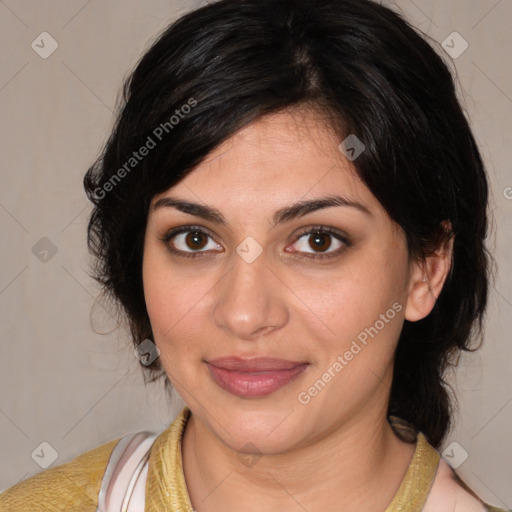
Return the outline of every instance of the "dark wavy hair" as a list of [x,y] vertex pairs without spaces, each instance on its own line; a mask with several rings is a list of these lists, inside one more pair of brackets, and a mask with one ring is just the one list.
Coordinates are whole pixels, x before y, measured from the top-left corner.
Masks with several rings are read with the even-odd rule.
[[[481,331],[487,301],[491,256],[486,247],[488,184],[481,156],[458,99],[450,69],[428,40],[428,36],[413,28],[399,13],[370,0],[219,0],[183,15],[157,36],[125,81],[112,132],[96,162],[88,170],[83,181],[87,195],[94,206],[88,225],[88,246],[95,259],[92,276],[102,285],[103,293],[112,300],[122,318],[127,319],[135,347],[153,336],[144,298],[142,276],[143,243],[150,199],[180,182],[207,154],[240,129],[263,116],[290,108],[311,108],[321,113],[341,140],[354,133],[367,149],[353,162],[357,174],[407,236],[409,256],[420,261],[454,236],[452,267],[433,311],[421,321],[404,323],[396,351],[388,413],[410,422],[437,449],[450,427],[453,407],[445,374],[449,366],[456,366],[461,350],[474,351],[470,344]],[[146,383],[166,376],[158,357],[151,365],[143,366]],[[444,229],[443,220],[451,222],[451,231]],[[168,378],[164,384],[172,392]]]

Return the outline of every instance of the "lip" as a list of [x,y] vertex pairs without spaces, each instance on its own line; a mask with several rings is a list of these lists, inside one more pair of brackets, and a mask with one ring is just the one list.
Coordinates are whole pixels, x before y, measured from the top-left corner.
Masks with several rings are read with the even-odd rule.
[[235,356],[230,356],[228,357],[216,358],[208,361],[209,364],[214,366],[220,368],[242,372],[257,372],[281,370],[288,370],[307,363],[282,359],[267,357],[244,358]]
[[260,357],[247,359],[236,357],[225,357],[207,361],[207,366],[211,376],[217,385],[223,389],[235,395],[248,398],[258,397],[268,395],[283,387],[304,372],[309,365],[308,363],[265,357]]

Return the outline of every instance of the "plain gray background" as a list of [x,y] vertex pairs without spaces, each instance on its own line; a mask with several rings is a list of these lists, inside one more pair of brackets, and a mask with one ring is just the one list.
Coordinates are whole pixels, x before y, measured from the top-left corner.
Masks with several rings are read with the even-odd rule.
[[[121,82],[154,37],[173,19],[204,2],[160,0],[38,0],[7,0],[0,3],[0,138],[1,150],[0,229],[1,235],[0,300],[2,349],[0,363],[0,422],[1,444],[0,491],[43,470],[33,453],[57,454],[51,468],[101,444],[139,430],[163,431],[183,406],[180,397],[169,406],[161,383],[144,386],[142,375],[125,332],[112,330],[116,325],[99,303],[93,304],[99,290],[87,274],[89,261],[86,245],[86,225],[90,208],[82,187],[83,174],[96,157],[112,126],[112,114]],[[491,182],[491,208],[495,221],[489,242],[500,269],[491,294],[483,348],[474,354],[463,355],[456,374],[449,376],[458,393],[460,412],[443,448],[448,459],[461,463],[457,472],[483,499],[498,506],[512,509],[511,460],[512,385],[510,379],[512,312],[511,254],[512,250],[512,183],[511,162],[512,75],[510,63],[512,0],[399,0],[385,4],[399,11],[416,26],[442,44],[455,30],[469,46],[456,58],[440,50],[460,79],[460,96],[486,164]],[[48,32],[59,46],[47,59],[39,55],[51,49],[51,40],[41,32]],[[463,40],[448,43],[460,52]]]

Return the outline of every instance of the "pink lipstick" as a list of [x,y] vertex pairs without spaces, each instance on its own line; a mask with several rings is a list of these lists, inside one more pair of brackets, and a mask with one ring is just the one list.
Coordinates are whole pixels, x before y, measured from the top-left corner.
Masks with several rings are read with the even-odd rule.
[[207,361],[209,372],[215,382],[223,389],[235,395],[248,398],[260,397],[270,394],[283,387],[307,369],[309,363],[304,363],[275,358],[261,357],[247,359],[236,357],[224,357]]

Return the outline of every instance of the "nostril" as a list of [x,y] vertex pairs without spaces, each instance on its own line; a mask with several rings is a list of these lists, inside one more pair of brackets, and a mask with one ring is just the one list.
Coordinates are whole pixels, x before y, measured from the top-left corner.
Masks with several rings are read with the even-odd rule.
[[257,331],[258,336],[259,335],[263,335],[267,334],[268,331],[273,329],[273,326],[262,327],[259,331]]

